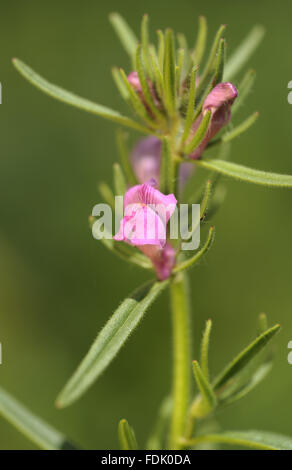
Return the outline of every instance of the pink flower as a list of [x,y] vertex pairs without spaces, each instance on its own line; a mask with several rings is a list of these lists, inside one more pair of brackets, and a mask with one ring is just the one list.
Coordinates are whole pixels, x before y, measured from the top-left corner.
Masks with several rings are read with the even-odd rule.
[[175,262],[175,251],[170,244],[166,242],[167,236],[167,224],[176,207],[177,201],[173,194],[165,195],[153,187],[153,184],[146,184],[137,185],[129,189],[126,193],[124,199],[124,216],[121,222],[119,232],[113,237],[117,241],[124,241],[139,248],[143,253],[151,259],[159,279],[165,279],[169,277]]
[[209,142],[220,130],[223,127],[231,120],[231,107],[238,94],[235,86],[229,82],[225,82],[217,84],[206,98],[203,105],[201,113],[196,120],[193,126],[191,136],[192,137],[199,126],[203,118],[207,111],[211,111],[211,117],[208,130],[206,135],[201,143],[190,156],[190,158],[195,159],[199,158],[202,154]]
[[[132,150],[131,159],[132,166],[138,181],[141,183],[147,183],[150,179],[155,179],[159,186],[160,176],[161,154],[161,142],[157,137],[151,136],[139,140]],[[193,163],[182,163],[180,166],[179,180],[181,188],[183,186],[193,171],[194,167]]]

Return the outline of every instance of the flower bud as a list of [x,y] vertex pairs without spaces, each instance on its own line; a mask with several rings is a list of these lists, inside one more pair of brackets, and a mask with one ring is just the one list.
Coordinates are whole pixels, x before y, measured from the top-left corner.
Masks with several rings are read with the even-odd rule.
[[203,105],[201,113],[196,120],[193,126],[191,136],[192,137],[200,125],[203,118],[207,111],[211,111],[211,118],[207,132],[204,138],[200,144],[190,156],[190,158],[195,159],[199,158],[202,154],[211,139],[226,125],[227,125],[231,118],[231,107],[238,94],[235,86],[229,82],[220,83],[213,88],[206,98]]
[[[146,101],[143,92],[141,84],[139,78],[138,74],[136,71],[132,71],[127,77],[130,84],[136,93],[137,93],[148,112],[151,117],[153,117],[153,114]],[[147,82],[154,103],[156,107],[160,110],[162,109],[161,103],[158,97],[155,89],[153,84],[149,79]]]

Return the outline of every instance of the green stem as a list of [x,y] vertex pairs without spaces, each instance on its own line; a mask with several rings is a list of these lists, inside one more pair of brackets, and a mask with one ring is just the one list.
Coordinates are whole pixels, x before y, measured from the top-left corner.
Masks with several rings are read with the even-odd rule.
[[173,401],[173,405],[169,441],[169,449],[178,450],[183,447],[179,439],[184,435],[186,425],[190,396],[191,364],[190,331],[190,308],[189,304],[187,279],[185,273],[179,273],[174,279],[170,287],[170,292],[172,312],[173,332]]

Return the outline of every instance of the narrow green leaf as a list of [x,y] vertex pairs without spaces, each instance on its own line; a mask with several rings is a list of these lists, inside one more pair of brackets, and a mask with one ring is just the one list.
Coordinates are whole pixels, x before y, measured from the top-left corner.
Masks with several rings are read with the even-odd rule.
[[126,180],[121,167],[118,163],[114,163],[113,166],[113,176],[114,182],[115,194],[118,195],[123,196],[125,193],[127,189],[127,185]]
[[208,359],[209,351],[210,335],[212,326],[212,322],[209,318],[209,320],[207,320],[205,329],[203,335],[201,345],[201,364],[202,372],[208,381],[209,379],[209,363]]
[[268,326],[267,317],[265,313],[261,313],[258,318],[258,333],[259,335],[265,332],[268,328]]
[[255,388],[258,384],[262,382],[272,369],[272,361],[269,361],[256,368],[255,372],[252,372],[248,379],[245,383],[237,384],[235,380],[234,387],[229,387],[226,389],[226,393],[223,393],[218,396],[219,404],[221,406],[226,406],[231,404],[243,398]]
[[184,149],[184,153],[187,155],[191,154],[200,144],[203,140],[208,130],[209,125],[212,114],[211,111],[207,111],[202,120],[198,128],[189,143],[187,143]]
[[244,40],[234,52],[231,56],[227,63],[225,68],[224,79],[229,81],[235,75],[236,75],[243,66],[249,59],[256,49],[262,40],[265,33],[265,29],[260,25],[255,25]]
[[181,82],[182,72],[184,61],[185,52],[184,49],[179,49],[178,52],[178,64],[176,67],[176,79],[175,77],[176,83],[176,93],[179,93]]
[[151,79],[153,78],[153,74],[151,64],[149,53],[149,18],[147,14],[144,14],[142,19],[141,28],[142,51],[143,55],[143,62],[144,60],[146,70],[149,77]]
[[182,146],[189,136],[190,130],[194,120],[194,113],[196,94],[196,80],[197,68],[193,67],[190,75],[190,79],[189,92],[187,110],[186,117],[184,125],[184,129],[180,146],[181,144]]
[[192,63],[192,59],[190,54],[188,45],[187,40],[184,34],[178,32],[177,37],[178,42],[180,50],[184,50],[184,58],[181,70],[181,82],[183,82],[187,75],[191,67]]
[[218,30],[215,36],[215,37],[206,65],[202,74],[200,78],[200,84],[202,87],[206,79],[210,73],[214,65],[214,63],[216,59],[216,53],[217,53],[221,37],[226,27],[226,25],[221,25]]
[[197,416],[197,417],[205,415],[209,413],[216,405],[217,399],[213,390],[207,378],[203,373],[200,366],[197,361],[193,361],[193,370],[197,385],[199,389],[201,396],[201,400],[199,401],[196,400],[193,405],[191,411],[192,416]]
[[135,53],[138,41],[136,36],[132,30],[120,14],[116,13],[111,13],[109,16],[110,21],[124,48],[134,63]]
[[207,218],[210,220],[217,212],[221,207],[225,200],[227,192],[227,187],[223,184],[216,184],[216,186],[212,196],[212,199],[208,208]]
[[249,431],[226,431],[222,433],[214,434],[206,434],[185,442],[185,445],[189,446],[195,446],[203,442],[215,442],[225,444],[232,446],[237,446],[260,450],[292,450],[292,438],[287,436],[263,431],[251,430]]
[[164,101],[162,100],[163,94],[163,78],[161,70],[159,64],[158,58],[155,50],[151,48],[150,53],[150,58],[153,71],[154,79],[155,89],[161,101]]
[[196,160],[196,164],[210,170],[213,170],[224,175],[243,181],[266,186],[275,187],[292,188],[292,176],[266,172],[253,169],[234,163],[226,161],[215,159],[204,159],[200,160]]
[[57,400],[57,407],[63,407],[68,406],[82,396],[106,368],[116,355],[142,318],[146,311],[162,291],[168,284],[167,280],[162,282],[149,282],[135,291],[128,297],[124,300],[100,332],[89,351],[79,366],[74,374],[61,392]]
[[133,168],[131,164],[130,159],[129,151],[127,146],[126,139],[127,137],[123,131],[119,129],[117,132],[116,136],[116,140],[118,152],[119,153],[120,161],[129,185],[133,185],[137,184],[137,180],[133,170]]
[[138,95],[132,87],[128,80],[127,76],[123,69],[120,69],[121,78],[124,84],[128,91],[133,109],[137,114],[139,116],[151,127],[154,127],[155,125],[153,121],[149,115],[143,103]]
[[163,72],[164,62],[164,58],[165,44],[164,35],[162,31],[160,30],[157,31],[158,41],[158,55],[159,65],[161,72]]
[[64,435],[45,422],[40,418],[32,413],[25,407],[1,387],[0,388],[0,414],[30,440],[42,449],[49,450],[73,449],[73,446]]
[[175,60],[175,53],[174,38],[172,30],[167,29],[165,35],[165,47],[164,56],[163,75],[164,83],[165,101],[165,105],[172,116],[175,113],[176,105],[176,82],[175,77],[176,73]]
[[215,86],[223,81],[224,68],[225,64],[226,45],[225,40],[224,38],[221,38],[219,43],[217,57],[216,68],[215,66],[216,74],[216,79],[214,83],[214,87]]
[[138,447],[134,431],[133,430],[125,419],[121,419],[119,423],[118,428],[118,432],[121,449],[122,450],[136,450],[139,448]]
[[233,129],[230,131],[224,134],[221,140],[223,142],[229,142],[235,138],[239,136],[246,131],[254,124],[257,119],[259,115],[259,112],[255,112],[245,120]]
[[100,182],[98,186],[98,189],[100,194],[106,203],[108,203],[113,209],[115,205],[115,198],[113,193],[110,187],[104,182]]
[[249,364],[254,357],[262,350],[278,331],[279,331],[280,325],[276,325],[269,329],[260,335],[232,360],[216,378],[213,384],[214,389],[217,390],[225,384],[236,374]]
[[112,75],[115,83],[123,99],[127,100],[130,98],[128,90],[124,83],[124,82],[121,77],[119,69],[117,67],[113,67],[112,70]]
[[45,93],[60,101],[83,110],[100,116],[104,118],[121,124],[147,134],[151,133],[150,130],[129,118],[122,115],[116,111],[88,100],[80,97],[57,86],[49,82],[35,72],[28,66],[18,59],[13,59],[13,64],[20,73],[23,76],[31,83]]
[[145,71],[144,66],[142,62],[142,49],[140,45],[137,47],[136,58],[136,67],[138,74],[139,80],[142,88],[143,96],[147,104],[155,117],[159,120],[164,120],[164,117],[157,107],[152,96],[148,83],[147,77]]
[[255,80],[256,75],[254,70],[251,69],[245,74],[238,87],[238,95],[233,105],[232,106],[232,116],[234,116],[238,110],[242,106],[245,101],[245,100],[251,91]]
[[203,198],[200,205],[200,218],[201,220],[204,216],[207,209],[211,193],[212,184],[211,180],[207,180],[204,193]]
[[[112,238],[111,234],[108,234],[108,237],[100,239],[100,241],[108,250],[112,252],[120,258],[130,263],[140,267],[144,269],[153,269],[153,265],[147,257],[136,249],[136,248],[125,243],[117,242]],[[90,216],[89,220],[90,226],[94,234],[94,224],[96,220],[94,216]],[[106,232],[106,229],[103,230]]]
[[206,241],[203,247],[193,256],[184,261],[178,265],[173,269],[173,273],[179,272],[189,268],[196,264],[196,263],[207,251],[210,247],[214,239],[214,227],[210,227],[207,240]]
[[204,55],[206,43],[207,35],[207,22],[205,17],[200,15],[199,20],[199,25],[197,38],[196,43],[193,54],[194,61],[196,65],[200,65],[201,62]]
[[170,419],[172,408],[172,396],[168,396],[163,400],[158,413],[157,420],[153,431],[147,442],[147,449],[152,450],[158,450],[164,448],[164,441],[168,423]]
[[169,194],[173,192],[174,180],[173,164],[172,159],[172,154],[169,139],[165,137],[162,142],[161,162],[160,179],[160,192]]

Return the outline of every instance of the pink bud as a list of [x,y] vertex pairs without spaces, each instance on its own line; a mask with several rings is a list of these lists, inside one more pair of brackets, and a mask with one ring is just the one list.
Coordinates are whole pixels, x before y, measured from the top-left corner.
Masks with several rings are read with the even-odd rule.
[[132,71],[127,77],[130,84],[137,93],[142,93],[142,88],[139,79],[138,74],[136,71]]
[[199,158],[202,154],[209,142],[220,130],[223,127],[231,120],[231,107],[238,94],[235,86],[229,82],[220,83],[213,88],[206,98],[203,105],[201,114],[198,117],[193,125],[191,137],[194,135],[207,111],[211,111],[211,117],[208,130],[202,142],[201,143],[190,156],[190,158],[195,159]]
[[[142,89],[142,87],[139,79],[138,74],[136,71],[132,71],[127,77],[130,84],[134,90],[138,95],[143,103],[149,114],[153,117],[153,114],[146,102]],[[148,86],[153,100],[157,108],[160,110],[162,109],[161,103],[159,100],[153,84],[149,79],[148,82]]]

